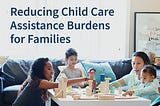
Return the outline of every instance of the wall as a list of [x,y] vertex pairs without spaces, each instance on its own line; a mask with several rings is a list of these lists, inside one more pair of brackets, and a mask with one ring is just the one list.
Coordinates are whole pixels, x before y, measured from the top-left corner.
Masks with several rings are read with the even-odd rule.
[[[46,1],[42,0],[34,1],[25,1],[14,0],[14,2],[8,2],[11,0],[5,0],[5,2],[1,3],[0,6],[3,9],[0,9],[1,17],[0,23],[1,23],[0,29],[4,29],[0,33],[0,51],[0,55],[9,56],[15,58],[28,58],[48,57],[57,58],[64,57],[64,52],[67,48],[71,47],[76,49],[80,55],[79,59],[80,58],[89,59],[113,59],[122,58],[127,56],[125,49],[129,47],[129,27],[128,23],[129,23],[129,14],[130,7],[127,5],[131,3],[127,0],[108,0],[104,2],[100,0],[93,0],[92,2],[89,0],[76,2],[76,0],[72,0],[66,1],[67,0],[55,1]],[[32,14],[32,10],[38,12]],[[121,32],[121,36],[117,36],[120,34]],[[27,52],[31,50],[33,52]],[[128,43],[126,44],[125,41],[127,41]],[[49,12],[51,9],[51,13]],[[124,46],[127,45],[127,47]]]
[[159,3],[160,5],[160,0],[130,0],[130,29],[129,44],[129,57],[130,57],[134,50],[134,12],[160,12],[160,8]]

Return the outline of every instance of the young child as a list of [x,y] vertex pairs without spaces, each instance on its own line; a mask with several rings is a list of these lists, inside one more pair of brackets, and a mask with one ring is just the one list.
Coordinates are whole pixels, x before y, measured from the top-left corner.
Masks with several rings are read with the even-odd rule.
[[[68,79],[75,78],[77,78],[82,77],[82,73],[81,69],[75,67],[76,63],[77,65],[77,60],[78,54],[75,49],[71,48],[69,48],[65,53],[65,60],[67,64],[66,67],[61,73],[65,73],[65,75],[66,75]],[[84,84],[80,83],[73,85],[73,87],[83,87]],[[58,79],[60,76],[59,74],[59,76]]]
[[136,89],[130,90],[123,94],[124,96],[127,95],[134,95],[146,98],[147,99],[149,99],[153,102],[159,95],[158,86],[159,88],[159,82],[156,78],[156,70],[154,66],[150,65],[145,65],[143,69],[142,68],[140,77],[141,79],[141,83],[138,88],[139,89]]

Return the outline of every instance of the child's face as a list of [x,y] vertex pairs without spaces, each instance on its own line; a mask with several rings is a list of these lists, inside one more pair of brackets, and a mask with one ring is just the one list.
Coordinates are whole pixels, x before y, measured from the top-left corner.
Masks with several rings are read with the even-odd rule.
[[145,84],[153,81],[154,80],[154,76],[147,72],[144,73],[143,71],[141,74],[141,80],[143,84]]
[[75,65],[77,62],[77,56],[73,55],[69,57],[66,59],[66,60],[69,66],[75,66]]
[[143,59],[142,58],[138,56],[134,56],[133,58],[132,56],[132,68],[135,70],[136,74],[140,76],[141,69],[143,68],[145,64],[144,63]]
[[51,80],[53,76],[54,71],[52,65],[53,64],[49,61],[47,62],[46,63],[46,64],[44,68],[44,74],[47,80]]

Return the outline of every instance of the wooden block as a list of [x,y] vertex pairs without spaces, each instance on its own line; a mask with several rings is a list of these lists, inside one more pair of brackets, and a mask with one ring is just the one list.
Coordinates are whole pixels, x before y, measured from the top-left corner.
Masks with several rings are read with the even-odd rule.
[[76,100],[80,100],[80,95],[73,95],[73,99]]
[[107,94],[102,94],[98,96],[98,99],[101,100],[115,100],[115,95]]
[[55,97],[60,98],[63,96],[62,93],[62,91],[60,89],[56,88],[55,89]]
[[92,89],[88,87],[86,89],[86,96],[92,96]]

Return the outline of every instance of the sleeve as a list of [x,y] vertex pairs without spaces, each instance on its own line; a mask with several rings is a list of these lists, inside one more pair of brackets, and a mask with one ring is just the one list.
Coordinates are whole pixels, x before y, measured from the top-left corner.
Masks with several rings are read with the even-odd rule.
[[159,83],[157,79],[154,79],[153,82],[149,83],[151,84],[143,88],[142,87],[138,89],[134,90],[134,94],[138,96],[138,95],[147,94],[145,93],[149,94],[153,94],[158,92],[158,89]]
[[132,73],[128,74],[122,77],[122,78],[127,86],[129,81],[130,77],[131,79],[131,74]]

